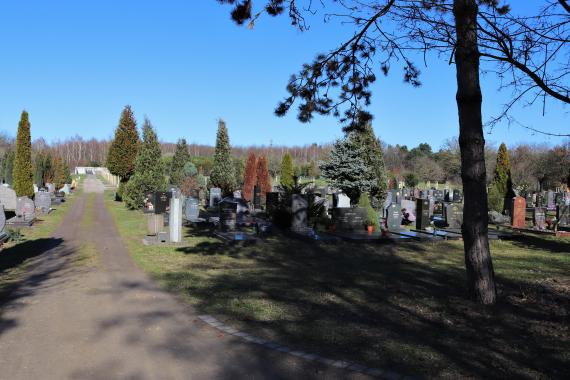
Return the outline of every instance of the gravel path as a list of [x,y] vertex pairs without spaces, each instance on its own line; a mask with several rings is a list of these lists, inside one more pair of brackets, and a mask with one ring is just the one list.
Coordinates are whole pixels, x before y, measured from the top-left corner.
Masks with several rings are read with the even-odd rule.
[[[44,253],[38,257],[9,300],[2,300],[0,319],[0,379],[233,379],[259,379],[366,378],[362,375],[308,361],[248,343],[213,329],[199,319],[195,311],[161,290],[134,265],[119,237],[111,216],[105,208],[102,195],[104,187],[100,181],[92,177],[84,181],[84,193],[76,200]],[[86,265],[77,262],[79,249],[84,243],[90,243],[97,249],[98,265]],[[89,193],[96,193],[94,219],[88,223],[81,223]]]

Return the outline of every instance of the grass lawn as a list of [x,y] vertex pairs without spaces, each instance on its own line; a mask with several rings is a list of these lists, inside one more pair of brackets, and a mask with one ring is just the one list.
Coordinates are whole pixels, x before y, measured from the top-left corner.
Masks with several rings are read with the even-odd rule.
[[343,243],[334,245],[312,244],[276,235],[254,245],[244,247],[228,246],[200,231],[188,230],[182,247],[143,246],[141,242],[146,230],[146,220],[142,213],[127,210],[107,193],[106,202],[135,261],[166,288],[182,296],[200,311],[215,315],[229,324],[260,336],[287,344],[297,349],[319,353],[327,357],[352,360],[374,367],[390,368],[405,374],[434,378],[570,378],[570,241],[528,236],[516,241],[491,242],[491,247],[499,289],[499,305],[492,307],[481,307],[465,299],[465,277],[461,242],[419,243],[408,242],[395,245],[370,245]]
[[[61,223],[64,216],[80,193],[80,189],[71,195],[66,196],[66,200],[64,203],[51,206],[55,209],[47,215],[38,215],[36,221],[32,227],[19,229],[20,241],[10,240],[6,243],[0,253],[0,297],[9,286],[17,281],[33,259],[47,250],[53,245],[51,237]],[[5,230],[11,234],[17,233],[17,230],[6,225]]]

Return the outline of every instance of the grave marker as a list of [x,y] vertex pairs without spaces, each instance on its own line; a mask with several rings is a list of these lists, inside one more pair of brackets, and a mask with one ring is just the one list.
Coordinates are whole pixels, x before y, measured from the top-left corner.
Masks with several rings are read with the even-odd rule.
[[545,208],[539,207],[535,207],[533,210],[533,218],[534,226],[540,230],[542,230],[546,229],[546,212]]
[[35,193],[34,200],[35,207],[43,213],[48,213],[51,208],[51,194],[45,191],[40,191]]
[[401,226],[402,220],[402,216],[399,204],[392,203],[387,209],[387,226],[389,231],[399,231],[403,228]]
[[517,228],[526,228],[526,199],[522,197],[518,196],[513,198],[511,202],[511,209],[512,227]]
[[425,230],[430,224],[430,213],[429,208],[430,204],[428,199],[417,199],[416,202],[416,230]]
[[304,196],[300,194],[293,194],[292,199],[292,220],[291,229],[294,231],[303,231],[307,227],[308,221],[308,199]]
[[445,205],[445,220],[449,228],[456,229],[460,229],[463,223],[463,206],[458,203],[449,203]]
[[332,211],[333,215],[333,219],[338,230],[346,231],[363,230],[366,223],[367,215],[367,210],[364,208],[358,208],[334,208]]
[[16,192],[12,189],[4,186],[0,186],[0,204],[4,205],[4,209],[7,211],[14,211],[16,210],[17,200]]
[[216,207],[221,200],[222,198],[222,190],[219,188],[211,188],[210,190],[209,207]]
[[199,217],[199,213],[200,209],[199,204],[199,200],[195,198],[189,197],[190,198],[186,198],[185,203],[184,211],[185,219],[192,222],[197,221]]

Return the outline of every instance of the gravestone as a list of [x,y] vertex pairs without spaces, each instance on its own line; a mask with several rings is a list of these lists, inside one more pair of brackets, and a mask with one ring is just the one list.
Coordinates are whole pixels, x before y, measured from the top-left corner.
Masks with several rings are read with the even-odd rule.
[[541,207],[535,207],[533,210],[533,222],[536,229],[542,230],[546,229],[546,209]]
[[408,200],[403,199],[401,203],[401,209],[404,209],[411,214],[416,215],[416,201]]
[[227,232],[231,231],[235,231],[237,222],[237,211],[235,205],[236,204],[220,202],[218,205],[219,209],[220,225],[222,231]]
[[450,191],[449,189],[444,189],[444,197],[443,201],[446,202],[451,202]]
[[402,220],[402,216],[399,204],[392,203],[387,209],[387,227],[389,231],[399,231],[403,228],[401,226]]
[[559,226],[567,227],[570,226],[570,206],[565,204],[562,205],[557,207],[557,213],[556,217],[558,221]]
[[64,184],[62,188],[58,191],[65,193],[66,195],[70,194],[71,190],[71,188],[69,184]]
[[461,203],[463,201],[463,197],[462,192],[458,189],[454,189],[453,192],[453,202],[457,203]]
[[155,214],[153,213],[147,215],[147,235],[150,236],[156,236],[160,233],[164,231],[164,219],[163,215],[159,214]]
[[171,194],[169,209],[170,209],[169,218],[169,234],[170,242],[175,243],[180,243],[182,240],[182,226],[183,206],[184,198],[179,191],[173,190]]
[[429,199],[416,199],[416,230],[425,230],[430,224],[429,203]]
[[148,200],[149,198],[148,206],[147,204],[148,209],[153,210],[155,214],[163,214],[168,212],[170,201],[171,196],[172,198],[172,193],[164,191],[157,191],[149,194]]
[[233,192],[233,197],[237,199],[241,199],[242,197],[242,192],[239,190],[237,190]]
[[6,219],[4,210],[4,206],[0,204],[0,233],[3,233],[6,223]]
[[34,200],[35,207],[43,213],[47,213],[50,211],[51,207],[51,196],[48,192],[44,191],[40,191],[35,193]]
[[184,210],[185,210],[185,219],[188,221],[195,222],[193,221],[198,221],[200,208],[199,205],[199,200],[196,198],[188,197],[190,198],[186,198]]
[[527,193],[525,199],[527,208],[528,207],[533,207],[533,199],[532,194]]
[[222,190],[219,188],[211,188],[210,190],[209,207],[216,207],[221,200],[222,198]]
[[291,229],[294,231],[303,231],[307,227],[308,223],[308,199],[304,196],[300,194],[292,194],[292,218]]
[[536,198],[535,207],[539,207],[540,208],[544,206],[544,198],[542,192],[538,192],[536,195]]
[[510,210],[511,208],[512,227],[517,228],[526,228],[526,199],[522,197],[518,196],[511,200],[511,205]]
[[277,192],[267,192],[266,195],[266,210],[269,215],[271,215],[276,211],[279,206],[279,193]]
[[25,197],[18,197],[16,207],[16,216],[23,218],[24,222],[25,221],[35,220],[35,206],[33,201],[29,198],[24,196]]
[[254,202],[254,209],[258,210],[261,209],[261,189],[259,186],[255,185],[254,188],[254,194],[253,198]]
[[56,190],[55,184],[51,183],[46,183],[46,186],[48,190],[48,192],[53,194],[57,191]]
[[363,230],[365,226],[367,217],[367,210],[364,208],[358,208],[335,208],[332,210],[333,216],[333,220],[338,230],[346,231]]
[[346,194],[342,193],[338,193],[337,196],[337,203],[336,207],[339,208],[349,208],[350,206],[350,199]]
[[443,191],[441,190],[434,190],[433,195],[433,199],[434,197],[435,201],[439,201],[440,202],[444,200],[445,195]]
[[460,229],[463,223],[463,206],[459,203],[449,203],[445,205],[445,220],[449,228],[456,229]]
[[413,197],[414,199],[421,198],[420,193],[421,193],[419,189],[417,188],[415,188],[413,192]]
[[0,204],[4,205],[4,209],[7,211],[15,211],[16,209],[17,199],[16,192],[12,189],[4,186],[0,186]]
[[396,189],[392,189],[391,191],[390,189],[391,199],[391,203],[400,204],[401,200],[401,195],[400,191]]
[[548,191],[547,194],[547,208],[550,210],[555,209],[555,203],[554,192],[552,191]]

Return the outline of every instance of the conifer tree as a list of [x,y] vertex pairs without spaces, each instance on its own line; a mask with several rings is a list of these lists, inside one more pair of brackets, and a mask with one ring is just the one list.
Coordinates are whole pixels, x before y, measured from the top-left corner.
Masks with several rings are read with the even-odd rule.
[[291,155],[287,152],[283,156],[281,164],[280,177],[280,182],[282,187],[289,188],[295,185],[293,176],[294,174],[293,164]]
[[488,199],[489,208],[498,212],[503,212],[505,208],[507,200],[515,196],[511,176],[511,168],[509,154],[506,146],[503,142],[499,147],[493,181],[489,192]]
[[257,160],[256,156],[254,152],[250,151],[249,153],[244,172],[244,176],[242,193],[242,197],[247,201],[252,201],[253,195],[253,189],[256,184],[257,180]]
[[364,159],[366,147],[360,145],[354,131],[344,138],[337,140],[334,144],[328,160],[321,163],[320,166],[322,176],[330,181],[333,186],[342,190],[350,199],[352,204],[357,203],[362,192],[367,192],[376,185],[376,177],[374,172],[370,166],[365,163]]
[[136,122],[131,108],[128,104],[123,110],[116,130],[114,139],[111,144],[107,159],[107,167],[111,173],[120,177],[122,182],[127,182],[134,171],[134,165],[140,141],[138,132],[136,126]]
[[210,177],[210,182],[212,186],[221,188],[224,194],[229,194],[234,190],[235,182],[235,175],[234,164],[231,155],[231,148],[227,129],[224,120],[219,120],[218,127],[215,150],[214,161]]
[[371,123],[366,123],[362,131],[358,132],[355,136],[357,142],[365,148],[363,154],[363,160],[372,170],[374,174],[375,184],[369,191],[370,201],[373,207],[378,208],[382,206],[386,197],[387,189],[387,174],[385,166],[382,146],[380,141],[375,135]]
[[190,156],[186,140],[184,138],[180,138],[177,143],[175,153],[172,160],[169,172],[169,182],[174,185],[179,186],[183,181],[185,177],[184,168],[187,163],[190,162]]
[[262,198],[265,199],[266,193],[271,191],[272,189],[271,177],[269,173],[268,162],[265,156],[260,156],[257,161],[256,175],[257,181],[257,185],[260,189]]
[[69,166],[67,162],[64,162],[64,180],[66,184],[71,184],[73,180],[71,176],[71,174]]
[[31,152],[31,138],[30,125],[27,112],[23,111],[21,115],[21,119],[19,123],[16,144],[13,172],[13,187],[18,197],[19,196],[26,196],[30,197],[34,196],[32,163]]
[[368,193],[363,192],[360,197],[358,204],[358,208],[359,207],[366,209],[367,216],[366,221],[367,225],[372,225],[376,231],[380,229],[379,224],[378,216],[371,204]]
[[165,184],[165,170],[161,156],[161,148],[156,134],[149,120],[145,119],[143,126],[143,141],[136,157],[134,174],[126,185],[123,194],[123,199],[127,207],[133,209],[137,209],[143,206],[144,198],[147,193],[161,189]]
[[2,170],[3,170],[2,174],[4,183],[12,184],[13,180],[13,169],[15,156],[15,152],[14,149],[10,148],[5,152],[3,159],[3,165]]
[[57,190],[59,190],[65,183],[65,165],[62,158],[60,156],[56,156],[53,160],[53,176],[52,180]]
[[34,180],[36,184],[40,187],[44,186],[44,184],[50,182],[53,175],[53,168],[52,157],[49,152],[42,151],[37,153],[34,161],[35,163],[35,171]]

